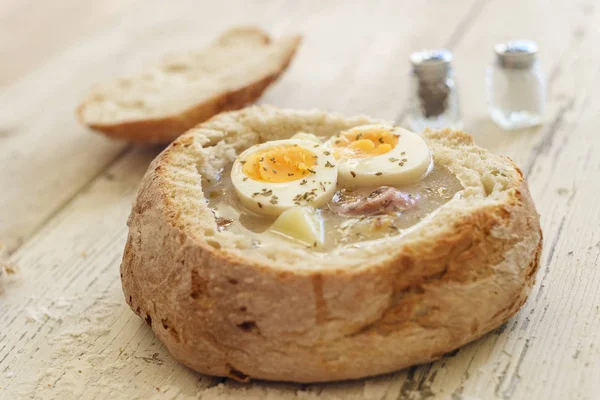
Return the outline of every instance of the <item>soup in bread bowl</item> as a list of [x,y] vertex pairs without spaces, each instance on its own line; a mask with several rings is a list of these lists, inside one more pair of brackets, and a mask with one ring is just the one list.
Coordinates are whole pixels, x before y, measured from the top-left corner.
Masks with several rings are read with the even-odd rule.
[[288,110],[263,105],[218,115],[178,138],[154,160],[144,178],[129,219],[129,233],[120,273],[127,302],[150,326],[176,359],[199,372],[242,380],[257,379],[309,382],[360,378],[434,360],[501,325],[524,304],[538,268],[542,239],[538,216],[522,173],[510,159],[492,154],[474,144],[469,134],[448,129],[419,135],[388,123],[363,116],[349,117],[317,110]]

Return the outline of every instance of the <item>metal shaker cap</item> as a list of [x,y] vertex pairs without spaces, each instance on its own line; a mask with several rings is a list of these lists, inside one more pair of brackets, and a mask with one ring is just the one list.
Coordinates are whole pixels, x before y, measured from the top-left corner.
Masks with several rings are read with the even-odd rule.
[[449,50],[443,49],[438,49],[434,50],[427,50],[411,53],[410,60],[413,68],[413,72],[421,81],[436,81],[444,78],[449,74],[451,67],[451,62],[453,58],[452,54]]
[[505,68],[510,69],[522,69],[529,68],[535,61],[538,50],[538,46],[535,42],[528,40],[515,40],[505,43],[497,44],[494,48],[499,64]]

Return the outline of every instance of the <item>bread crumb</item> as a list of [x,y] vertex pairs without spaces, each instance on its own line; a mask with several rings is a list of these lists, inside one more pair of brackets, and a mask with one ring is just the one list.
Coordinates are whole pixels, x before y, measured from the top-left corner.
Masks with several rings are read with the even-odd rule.
[[4,286],[8,285],[15,280],[17,275],[18,269],[14,264],[9,263],[8,258],[4,253],[2,244],[0,244],[0,294],[2,291]]

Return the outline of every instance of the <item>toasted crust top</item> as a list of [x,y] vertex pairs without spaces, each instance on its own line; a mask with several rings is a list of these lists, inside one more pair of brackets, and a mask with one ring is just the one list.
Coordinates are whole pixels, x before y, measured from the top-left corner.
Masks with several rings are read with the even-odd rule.
[[172,223],[181,226],[219,258],[235,258],[258,265],[295,272],[316,270],[365,268],[382,263],[412,248],[431,249],[430,244],[451,233],[460,221],[472,219],[474,212],[485,210],[485,215],[492,219],[500,216],[506,204],[517,202],[523,178],[519,171],[509,159],[493,155],[475,145],[471,137],[464,132],[448,130],[424,133],[433,154],[434,162],[447,168],[458,177],[465,189],[450,201],[404,234],[368,242],[367,246],[338,247],[326,253],[316,252],[292,245],[283,252],[280,246],[253,246],[251,239],[245,236],[217,229],[215,218],[205,202],[201,177],[216,179],[220,169],[231,163],[240,152],[250,146],[263,141],[287,138],[300,131],[314,133],[320,136],[333,135],[344,129],[364,124],[386,122],[363,117],[345,118],[339,115],[315,111],[281,110],[267,105],[220,115],[193,129],[176,141],[155,160],[146,179],[158,179],[162,205],[178,217]]

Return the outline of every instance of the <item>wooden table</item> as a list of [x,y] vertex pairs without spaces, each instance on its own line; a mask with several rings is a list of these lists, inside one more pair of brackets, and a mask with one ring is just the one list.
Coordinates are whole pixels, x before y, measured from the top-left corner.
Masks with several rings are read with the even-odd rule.
[[[0,234],[8,264],[19,269],[4,282],[0,300],[0,399],[38,398],[159,399],[191,398],[218,399],[600,399],[600,195],[600,102],[595,96],[600,87],[600,4],[593,0],[498,0],[412,1],[382,0],[377,2],[327,1],[148,1],[0,0]],[[126,234],[125,222],[139,181],[158,149],[137,147],[106,139],[87,131],[74,120],[74,107],[90,85],[119,73],[133,71],[165,52],[199,47],[229,24],[256,23],[276,34],[299,31],[305,35],[303,46],[287,74],[262,98],[262,102],[294,108],[318,107],[350,114],[361,113],[392,120],[403,114],[409,72],[408,53],[427,47],[447,47],[453,50],[466,128],[482,146],[513,158],[526,174],[542,220],[545,242],[542,264],[531,296],[521,311],[504,326],[439,361],[384,376],[347,383],[299,385],[256,382],[246,385],[194,373],[175,362],[140,319],[130,311],[122,296],[118,271]],[[508,133],[496,128],[486,116],[484,75],[495,43],[513,38],[531,38],[539,43],[548,79],[547,123],[540,128]]]

